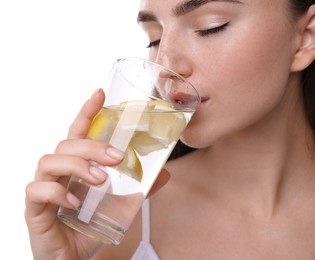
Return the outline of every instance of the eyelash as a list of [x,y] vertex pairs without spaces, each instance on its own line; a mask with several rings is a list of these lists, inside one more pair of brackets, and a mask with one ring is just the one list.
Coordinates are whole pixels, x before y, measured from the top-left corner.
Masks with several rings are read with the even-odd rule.
[[196,31],[197,34],[202,37],[206,37],[206,36],[220,32],[226,29],[230,22],[230,21],[226,23],[217,27],[204,30],[200,30]]
[[159,45],[160,41],[161,40],[158,40],[150,42],[148,46],[145,48],[151,48]]
[[[206,37],[206,36],[220,32],[226,29],[227,26],[229,25],[230,21],[226,23],[217,27],[204,30],[200,30],[196,31],[197,34],[202,37]],[[149,45],[145,48],[151,48],[159,45],[160,41],[161,40],[157,40],[149,43]]]

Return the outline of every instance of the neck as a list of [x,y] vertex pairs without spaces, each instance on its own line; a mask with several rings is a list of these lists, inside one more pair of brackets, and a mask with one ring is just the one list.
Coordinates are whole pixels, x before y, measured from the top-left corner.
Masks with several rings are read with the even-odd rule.
[[313,191],[314,184],[313,177],[315,169],[314,160],[314,147],[310,146],[310,143],[314,143],[314,137],[306,119],[302,101],[295,99],[291,106],[282,104],[278,109],[256,124],[233,135],[220,140],[207,150],[199,151],[203,160],[206,155],[207,167],[212,170],[203,169],[205,173],[211,171],[211,174],[206,176],[210,179],[208,183],[214,184],[213,189],[217,197],[226,201],[230,206],[246,212],[252,215],[266,216],[270,216],[274,215],[281,205],[285,202],[293,203],[292,196],[294,193],[294,199],[303,194]]

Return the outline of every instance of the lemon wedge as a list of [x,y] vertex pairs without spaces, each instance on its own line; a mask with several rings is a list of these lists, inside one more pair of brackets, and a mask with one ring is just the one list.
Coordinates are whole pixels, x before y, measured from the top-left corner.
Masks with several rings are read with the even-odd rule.
[[181,133],[187,124],[186,119],[183,112],[177,111],[174,109],[170,103],[162,100],[161,100],[151,102],[154,104],[154,113],[151,114],[150,121],[150,125],[149,132],[150,136],[165,144],[167,146],[172,142],[178,139]]
[[146,127],[142,127],[142,129],[147,129],[144,131],[137,131],[131,141],[131,144],[139,155],[144,156],[154,151],[160,150],[168,147],[172,142],[176,141],[186,125],[186,119],[183,113],[175,110],[170,103],[162,100],[148,101],[148,107],[145,119],[141,120],[143,124],[147,123],[149,125]]
[[126,150],[124,159],[116,168],[119,172],[125,174],[130,177],[140,182],[141,182],[143,175],[143,171],[142,166],[138,157],[134,149],[129,145]]
[[115,168],[120,172],[140,182],[143,176],[143,171],[141,163],[138,156],[145,156],[152,152],[167,148],[172,142],[176,142],[187,123],[184,113],[177,111],[173,108],[171,103],[161,100],[134,100],[124,102],[117,106],[112,106],[101,109],[94,119],[87,136],[94,140],[102,140],[109,143],[112,141],[115,128],[119,126],[121,130],[132,134],[130,142],[125,152],[125,159]]
[[167,146],[172,142],[177,140],[182,132],[186,125],[186,120],[184,114],[180,112],[172,112],[168,113],[158,112],[157,113],[153,113],[150,118],[150,127],[148,132],[151,137],[162,143],[166,146]]
[[151,100],[149,103],[150,110],[155,110],[159,111],[172,110],[170,111],[174,110],[174,109],[171,103],[163,100]]
[[132,145],[134,149],[139,155],[144,156],[154,151],[157,151],[167,147],[166,145],[160,142],[156,139],[151,137],[147,132],[136,132],[134,136],[131,141],[131,145]]
[[[95,117],[91,125],[88,132],[87,137],[94,140],[101,140],[107,142],[109,142],[118,123],[121,112],[124,108],[124,106],[109,106],[109,107],[101,109],[99,113]],[[132,146],[129,145],[126,150],[124,159],[116,168],[120,173],[125,174],[134,179],[141,182],[143,175],[143,169],[138,156]],[[142,129],[148,131],[148,122],[144,122],[148,119],[143,118],[143,123],[139,123],[139,127],[137,127],[137,130]]]
[[95,117],[88,131],[87,137],[94,140],[102,140],[108,142],[110,137],[111,136],[118,121],[119,114],[119,110],[116,105],[114,109],[114,107],[110,109],[106,108],[102,108],[98,114]]

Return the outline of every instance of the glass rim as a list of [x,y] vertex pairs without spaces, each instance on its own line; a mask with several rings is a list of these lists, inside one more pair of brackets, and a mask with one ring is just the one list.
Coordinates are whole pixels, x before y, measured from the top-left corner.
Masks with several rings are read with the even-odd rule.
[[166,67],[165,66],[145,58],[128,56],[124,56],[126,57],[122,57],[115,60],[115,63],[118,64],[118,63],[130,60],[133,61],[144,62],[155,66],[158,67],[163,70],[172,74],[182,81],[184,82],[191,87],[194,91],[196,95],[196,98],[199,104],[201,103],[201,98],[198,92],[192,83],[191,83],[186,79],[178,73],[173,70]]

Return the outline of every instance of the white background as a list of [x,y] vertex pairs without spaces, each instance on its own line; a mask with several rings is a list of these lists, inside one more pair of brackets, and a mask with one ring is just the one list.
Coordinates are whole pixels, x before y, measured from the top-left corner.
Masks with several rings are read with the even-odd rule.
[[66,137],[67,129],[81,106],[97,88],[104,87],[113,61],[122,56],[138,56],[145,57],[147,53],[145,47],[148,43],[146,38],[136,22],[136,17],[139,6],[141,0],[122,0],[116,1],[96,0],[0,0],[0,139],[1,180],[0,189],[0,225],[2,244],[1,243],[0,259],[32,259],[24,216],[24,206],[25,186],[32,180],[39,158],[46,153],[52,153],[57,143]]

